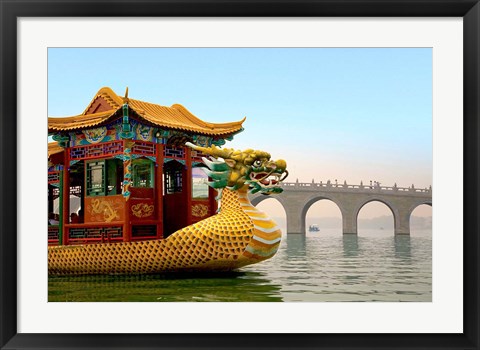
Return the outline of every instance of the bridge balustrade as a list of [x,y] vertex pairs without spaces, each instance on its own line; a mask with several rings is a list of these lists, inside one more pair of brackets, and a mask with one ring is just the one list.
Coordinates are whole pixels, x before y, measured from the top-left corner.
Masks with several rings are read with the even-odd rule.
[[329,189],[339,190],[346,189],[380,191],[392,192],[393,191],[403,192],[426,193],[432,193],[431,187],[423,189],[419,188],[409,187],[385,186],[371,185],[358,185],[346,184],[320,183],[314,183],[292,182],[288,182],[286,183],[281,183],[281,186],[285,188],[301,188],[318,189],[316,188]]

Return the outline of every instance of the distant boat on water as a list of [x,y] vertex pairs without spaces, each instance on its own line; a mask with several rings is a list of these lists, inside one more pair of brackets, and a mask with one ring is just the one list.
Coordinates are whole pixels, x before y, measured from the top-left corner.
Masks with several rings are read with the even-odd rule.
[[319,232],[320,230],[317,224],[312,224],[314,225],[310,225],[309,228],[309,232]]

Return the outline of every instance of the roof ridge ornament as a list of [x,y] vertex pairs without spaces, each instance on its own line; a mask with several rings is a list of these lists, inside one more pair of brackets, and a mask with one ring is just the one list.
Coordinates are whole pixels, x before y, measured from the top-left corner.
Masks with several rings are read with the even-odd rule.
[[128,95],[128,87],[127,85],[124,97],[122,98],[124,103],[128,104],[129,100]]
[[[126,100],[122,107],[123,115],[122,128],[122,132],[120,132],[120,137],[123,139],[132,139],[134,135],[132,131],[132,126],[130,125],[129,118],[129,108],[128,103]],[[128,96],[128,89],[127,87],[126,96]],[[128,97],[125,98],[128,100]]]

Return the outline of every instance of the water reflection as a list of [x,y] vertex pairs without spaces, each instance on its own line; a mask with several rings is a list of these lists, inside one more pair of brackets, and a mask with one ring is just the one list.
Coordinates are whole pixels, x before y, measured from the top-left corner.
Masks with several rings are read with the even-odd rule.
[[288,257],[294,257],[296,258],[301,257],[305,257],[306,255],[306,236],[303,234],[288,234],[286,239],[287,247],[286,249]]
[[343,251],[344,257],[354,257],[358,256],[358,235],[354,234],[343,234]]
[[49,277],[49,301],[99,301],[193,302],[197,301],[270,302],[367,301],[386,301],[390,302],[407,301],[432,301],[431,268],[431,232],[418,237],[402,236],[394,236],[382,231],[368,231],[362,236],[341,234],[325,230],[320,234],[311,235],[291,234],[284,236],[278,252],[272,259],[242,268],[239,272],[218,274],[110,276],[56,277]]
[[65,277],[49,277],[49,301],[65,301],[69,302],[82,301],[144,301],[148,302],[181,301],[241,301],[254,302],[283,301],[280,293],[281,287],[272,283],[263,273],[249,272],[233,272],[228,274],[178,275],[146,275],[124,276],[87,276]]
[[404,259],[410,259],[411,257],[411,244],[410,235],[395,235],[394,240],[395,257],[397,258]]

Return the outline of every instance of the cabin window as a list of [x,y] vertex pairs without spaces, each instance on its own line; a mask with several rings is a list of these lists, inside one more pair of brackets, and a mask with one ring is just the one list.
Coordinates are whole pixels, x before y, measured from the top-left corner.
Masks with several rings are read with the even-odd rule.
[[54,183],[56,184],[48,184],[48,209],[49,213],[48,224],[51,225],[58,225],[59,223],[59,216],[60,212],[59,208],[60,206],[60,200],[59,195],[60,191],[59,187],[59,183]]
[[117,195],[122,193],[123,169],[123,162],[118,159],[106,159],[107,181],[107,187],[108,195]]
[[182,163],[173,160],[164,165],[165,183],[165,188],[166,194],[169,194],[182,192],[183,179],[183,175],[184,167]]
[[105,195],[105,161],[98,161],[94,162],[87,162],[87,183],[86,187],[87,191],[87,195],[92,196],[101,196]]
[[135,159],[133,162],[133,187],[148,188],[153,188],[153,162],[149,160],[143,159]]
[[208,181],[208,177],[203,170],[201,166],[197,166],[192,168],[192,199],[207,199],[209,191]]
[[86,162],[87,169],[86,174],[86,188],[87,196],[100,196],[121,194],[122,191],[121,184],[123,180],[123,162],[118,159],[110,159],[106,160]]

